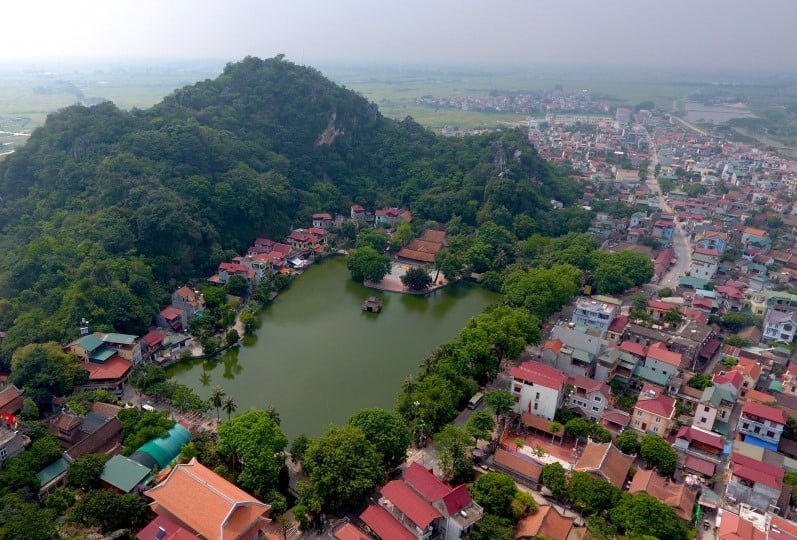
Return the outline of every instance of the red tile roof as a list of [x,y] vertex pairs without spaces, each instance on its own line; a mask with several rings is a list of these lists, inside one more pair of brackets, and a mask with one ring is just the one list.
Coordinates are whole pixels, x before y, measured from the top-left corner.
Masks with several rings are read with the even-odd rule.
[[451,491],[450,487],[431,472],[416,462],[412,462],[403,473],[403,479],[424,497],[429,501],[436,501],[441,499]]
[[643,358],[647,356],[647,351],[644,345],[643,345],[629,341],[623,341],[620,345],[620,350],[624,351],[639,357]]
[[683,361],[683,357],[680,353],[669,351],[663,343],[657,342],[649,347],[647,353],[647,357],[679,368]]
[[[174,521],[165,516],[158,516],[145,527],[135,536],[139,540],[196,540],[197,536],[181,526]],[[162,536],[158,536],[161,529],[164,531]]]
[[461,484],[449,492],[443,499],[448,515],[452,516],[471,505],[473,502],[472,498],[465,484]]
[[742,416],[750,415],[762,418],[776,423],[782,425],[786,425],[786,417],[784,411],[770,406],[755,402],[748,401],[743,405],[742,412]]
[[518,366],[512,368],[510,372],[511,376],[517,379],[538,384],[550,389],[559,390],[567,383],[567,375],[559,370],[536,361],[527,361]]
[[150,348],[154,347],[158,345],[164,341],[166,337],[166,333],[161,331],[154,330],[150,331],[141,338],[144,343]]
[[360,515],[360,520],[382,539],[399,540],[416,540],[416,537],[412,534],[386,510],[379,506],[371,504]]
[[665,418],[673,418],[675,409],[675,399],[657,392],[657,396],[648,398],[641,393],[637,402],[634,408]]
[[732,386],[738,390],[743,383],[743,375],[737,371],[733,370],[724,374],[716,374],[712,377],[712,381],[717,385],[721,385],[728,384]]
[[782,481],[785,471],[781,468],[746,456],[737,452],[733,452],[731,458],[733,475],[737,476],[743,479],[751,482],[764,484],[776,490],[780,490],[782,485]]
[[754,526],[752,522],[744,519],[739,516],[728,511],[723,511],[719,529],[717,536],[718,540],[766,540],[766,534]]
[[178,309],[172,306],[168,306],[162,310],[159,314],[167,321],[172,321],[181,318],[182,312]]
[[82,367],[89,372],[89,381],[95,381],[118,380],[123,378],[132,368],[132,362],[118,355],[114,355],[101,364],[85,361],[81,363]]
[[710,432],[691,426],[682,426],[678,432],[675,438],[684,439],[691,442],[697,442],[721,450],[724,448],[722,437],[715,433]]
[[388,482],[381,490],[382,496],[387,499],[411,521],[416,525],[422,529],[426,528],[436,519],[442,517],[439,511],[435,509],[432,505],[425,500],[404,482],[400,480],[395,480]]
[[620,315],[613,320],[608,329],[609,332],[617,333],[621,333],[624,329],[628,323],[630,319],[627,315]]
[[691,470],[698,472],[708,477],[713,477],[715,470],[715,464],[711,462],[692,455],[687,455],[687,456],[684,462],[684,467]]
[[544,343],[542,351],[551,350],[558,354],[561,350],[563,343],[560,339],[553,340],[549,340]]
[[576,462],[573,470],[598,474],[617,487],[622,487],[633,462],[634,458],[621,452],[613,443],[597,443],[589,440],[581,455]]

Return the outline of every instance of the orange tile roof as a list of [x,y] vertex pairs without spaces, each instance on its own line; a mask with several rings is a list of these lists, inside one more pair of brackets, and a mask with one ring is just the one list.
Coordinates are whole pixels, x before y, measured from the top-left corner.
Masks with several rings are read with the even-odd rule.
[[752,523],[731,512],[723,512],[717,537],[718,540],[766,540],[766,534],[762,531],[754,527]]
[[201,464],[195,458],[186,464],[180,464],[174,467],[166,480],[144,493],[153,499],[152,508],[158,514],[165,513],[207,539],[223,540],[237,538],[247,532],[254,532],[254,527],[268,521],[264,516],[271,506],[258,500]]
[[537,512],[521,519],[517,525],[514,538],[517,540],[523,539],[532,538],[538,535],[553,540],[566,540],[573,527],[575,518],[567,518],[558,513],[558,511],[551,506],[540,506]]
[[733,368],[733,370],[738,371],[744,375],[756,380],[760,377],[761,371],[761,367],[760,363],[748,358],[740,357],[737,364]]
[[122,379],[132,368],[132,362],[118,355],[114,355],[102,364],[86,361],[82,363],[82,367],[88,371],[90,381],[100,381]]
[[596,443],[590,440],[575,465],[574,470],[598,474],[617,487],[622,488],[629,470],[634,460],[634,458],[623,453],[611,443]]
[[634,476],[629,489],[629,494],[644,492],[673,508],[680,518],[686,521],[691,519],[697,497],[697,491],[692,490],[684,483],[677,484],[664,477],[660,476],[651,469],[640,469]]

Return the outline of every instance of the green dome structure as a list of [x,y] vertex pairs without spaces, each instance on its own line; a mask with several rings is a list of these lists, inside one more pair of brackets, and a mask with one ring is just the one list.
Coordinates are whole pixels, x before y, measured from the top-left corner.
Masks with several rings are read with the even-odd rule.
[[156,466],[163,469],[172,463],[180,453],[182,446],[190,441],[191,437],[190,432],[184,427],[177,422],[168,432],[166,437],[153,439],[143,445],[130,456],[130,459],[139,463],[152,469]]

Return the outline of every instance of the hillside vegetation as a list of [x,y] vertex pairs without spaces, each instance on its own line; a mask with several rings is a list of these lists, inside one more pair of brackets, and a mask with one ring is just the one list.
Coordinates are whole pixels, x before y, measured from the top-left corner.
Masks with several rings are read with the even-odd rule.
[[91,320],[94,328],[133,333],[144,332],[168,291],[179,281],[211,275],[219,262],[243,250],[255,236],[283,237],[292,226],[308,225],[313,211],[345,212],[353,202],[371,208],[397,204],[411,208],[418,219],[447,222],[456,215],[461,223],[478,226],[489,220],[511,228],[515,216],[526,214],[530,232],[556,236],[567,232],[573,213],[549,211],[551,198],[570,205],[580,196],[576,185],[540,159],[521,132],[508,131],[463,139],[438,138],[408,118],[400,122],[384,118],[372,102],[324,78],[319,72],[278,58],[263,60],[251,57],[227,66],[221,76],[178,90],[150,109],[124,112],[109,102],[91,107],[72,106],[49,116],[45,126],[36,130],[26,145],[0,164],[0,322],[8,337],[0,344],[0,358],[6,365],[13,349],[32,341],[63,340],[73,335],[82,316]]

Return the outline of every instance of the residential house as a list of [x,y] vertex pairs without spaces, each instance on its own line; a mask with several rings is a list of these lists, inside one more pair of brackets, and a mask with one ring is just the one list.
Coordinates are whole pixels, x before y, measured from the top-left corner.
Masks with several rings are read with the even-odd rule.
[[[24,401],[23,390],[18,388],[13,383],[0,391],[0,415],[16,415],[21,409]],[[0,420],[2,420],[2,416],[0,416]]]
[[575,324],[586,326],[597,330],[601,338],[605,337],[612,322],[618,310],[618,306],[616,304],[604,302],[599,302],[594,299],[584,297],[580,297],[576,302],[571,321]]
[[669,351],[664,343],[658,342],[648,347],[646,357],[643,364],[645,368],[655,373],[665,374],[668,378],[677,374],[679,370],[683,368],[685,363],[683,356],[680,353]]
[[594,379],[603,382],[609,382],[616,377],[626,385],[633,379],[633,372],[640,360],[637,356],[615,347],[609,347],[598,357],[595,370]]
[[673,310],[678,310],[680,304],[669,302],[655,298],[652,298],[647,301],[647,313],[651,318],[652,320],[657,322],[661,321],[665,314]]
[[328,230],[333,227],[334,221],[332,215],[328,213],[314,213],[312,216],[312,221],[313,227],[321,229]]
[[775,540],[773,539],[768,539],[765,531],[758,527],[754,523],[735,514],[727,510],[720,509],[718,513],[719,526],[716,535],[717,540]]
[[298,229],[292,231],[286,238],[286,242],[293,250],[301,252],[314,249],[320,246],[322,242],[322,239],[315,235],[303,229]]
[[660,219],[655,221],[652,233],[652,237],[668,241],[672,238],[675,225],[673,221],[664,219]]
[[618,435],[627,428],[631,420],[631,415],[624,411],[617,409],[607,409],[603,413],[599,421],[600,425],[612,432],[615,436]]
[[595,422],[599,421],[608,405],[610,400],[611,394],[610,388],[605,382],[597,381],[588,377],[582,376],[577,376],[569,380],[569,384],[572,389],[568,397],[567,403],[569,407],[580,413],[583,417]]
[[551,339],[558,339],[566,346],[570,348],[587,352],[594,357],[599,354],[605,342],[598,334],[597,330],[582,325],[556,324],[551,331]]
[[152,477],[152,470],[149,468],[121,455],[114,455],[110,459],[104,466],[103,470],[100,475],[100,483],[106,488],[121,494],[133,492],[143,487]]
[[658,475],[654,470],[639,469],[635,474],[628,489],[630,494],[645,493],[657,499],[673,509],[678,517],[687,522],[692,519],[698,493],[699,485],[692,487],[684,483],[676,483],[669,478]]
[[384,225],[382,226],[393,227],[399,220],[407,222],[412,222],[412,214],[408,210],[392,207],[393,208],[380,209],[376,210],[374,216],[374,225],[377,226]]
[[136,364],[140,363],[143,359],[141,344],[139,337],[134,335],[115,333],[108,333],[104,334],[97,334],[108,347],[116,350],[116,354]]
[[158,516],[165,516],[193,534],[209,539],[224,540],[231,539],[255,539],[261,537],[261,530],[269,521],[266,515],[270,508],[268,504],[261,502],[201,464],[194,458],[188,463],[176,465],[163,482],[144,493],[154,501],[149,505]]
[[724,449],[724,438],[718,434],[693,426],[682,426],[677,433],[675,442],[673,446],[675,449],[686,454],[709,460],[713,463],[718,463],[721,455]]
[[725,497],[735,504],[747,504],[764,513],[775,507],[785,511],[788,506],[788,492],[783,498],[783,479],[785,472],[783,468],[741,453],[734,448],[731,454],[730,463],[730,478],[726,486]]
[[619,343],[626,326],[630,322],[630,317],[626,315],[618,315],[612,322],[607,330],[606,339],[614,343]]
[[729,423],[734,406],[736,402],[736,393],[729,390],[727,386],[721,385],[713,385],[704,389],[699,402],[694,412],[693,426],[708,431],[715,431],[727,436],[729,435]]
[[[786,371],[783,376],[782,389],[783,394],[797,398],[797,362],[790,362]],[[0,411],[2,411],[2,407],[0,405]]]
[[737,360],[737,364],[730,369],[738,372],[743,376],[742,384],[739,390],[738,399],[745,399],[749,391],[755,389],[761,375],[761,366],[760,362],[740,355]]
[[356,221],[365,221],[366,218],[365,209],[364,207],[358,204],[350,206],[350,216],[351,220]]
[[217,276],[217,282],[222,285],[226,285],[231,277],[236,276],[242,277],[250,286],[256,285],[255,281],[257,272],[254,270],[240,263],[228,262],[223,262],[219,264]]
[[635,458],[623,453],[611,442],[605,443],[599,443],[589,440],[573,467],[574,471],[586,472],[609,482],[621,490]]
[[774,309],[767,312],[764,325],[761,343],[777,342],[778,343],[790,344],[794,339],[797,332],[797,311],[787,312],[778,311]]
[[158,352],[166,346],[167,342],[167,335],[165,332],[157,330],[151,330],[141,337],[141,343],[142,355],[145,361],[153,360]]
[[[196,540],[197,536],[188,530],[182,527],[175,521],[165,516],[159,516],[154,519],[136,535],[136,540]],[[371,540],[367,538],[363,540]]]
[[184,312],[170,305],[160,311],[156,317],[156,326],[159,328],[169,329],[176,332],[180,332],[188,329],[187,315]]
[[481,519],[484,513],[482,507],[473,501],[466,485],[462,484],[452,487],[436,477],[433,472],[414,462],[408,466],[403,475],[403,481],[441,513],[442,518],[441,525],[442,537],[446,540],[457,540],[472,530],[474,525]]
[[662,437],[666,437],[672,428],[675,417],[676,403],[674,399],[661,393],[661,390],[646,383],[639,394],[638,400],[633,410],[631,426],[634,429],[643,433],[653,433]]
[[201,293],[186,286],[179,288],[172,293],[172,298],[171,305],[185,313],[185,317],[186,325],[196,317],[201,315],[205,309],[205,299]]
[[573,531],[575,521],[575,517],[566,517],[559,513],[559,511],[552,506],[548,505],[541,505],[535,513],[522,518],[517,523],[514,536],[515,540],[531,540],[539,538],[543,538],[551,540],[569,540]]
[[705,231],[702,236],[702,237],[696,240],[695,246],[702,249],[707,249],[714,250],[720,253],[723,253],[727,246],[728,236],[726,232],[720,231]]
[[786,423],[786,415],[782,409],[754,402],[745,402],[737,426],[738,433],[742,435],[745,442],[776,451]]
[[767,246],[770,244],[770,240],[768,236],[768,232],[764,230],[751,227],[745,227],[742,229],[741,242],[745,248],[751,246],[762,248]]
[[25,447],[30,443],[30,439],[20,431],[6,424],[5,421],[0,421],[0,469],[2,469],[4,462],[9,459],[15,457],[24,451]]
[[518,366],[512,368],[510,372],[511,379],[510,386],[513,396],[517,399],[516,412],[527,412],[537,416],[552,420],[556,411],[562,406],[566,395],[567,375],[561,371],[536,361],[527,361]]
[[89,382],[82,387],[89,389],[105,389],[120,395],[133,366],[133,362],[117,354],[117,349],[109,346],[96,334],[87,334],[64,347],[67,351],[78,356],[82,361],[81,366],[89,372]]
[[719,258],[716,256],[697,252],[693,254],[691,265],[689,269],[689,275],[695,277],[709,281],[713,280],[717,273],[719,265]]

